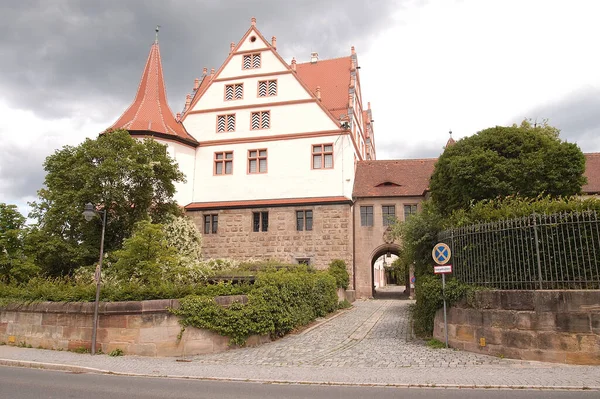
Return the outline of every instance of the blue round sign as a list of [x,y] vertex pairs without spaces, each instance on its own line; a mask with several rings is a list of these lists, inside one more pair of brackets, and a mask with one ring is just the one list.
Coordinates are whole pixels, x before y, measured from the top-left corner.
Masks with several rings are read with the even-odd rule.
[[416,279],[414,275],[412,278],[411,276],[410,282],[414,284],[416,281]]

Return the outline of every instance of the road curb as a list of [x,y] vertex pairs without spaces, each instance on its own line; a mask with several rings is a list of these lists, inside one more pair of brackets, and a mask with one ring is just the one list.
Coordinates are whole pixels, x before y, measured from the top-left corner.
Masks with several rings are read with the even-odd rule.
[[70,372],[77,373],[88,373],[121,376],[155,378],[183,379],[190,380],[233,382],[244,382],[266,384],[301,385],[337,386],[411,388],[460,389],[496,389],[519,390],[562,391],[600,391],[600,386],[557,386],[515,385],[442,384],[428,383],[420,384],[398,383],[360,383],[338,382],[320,382],[300,380],[299,381],[222,377],[184,376],[186,375],[159,375],[122,372],[99,369],[90,367],[30,361],[26,361],[9,359],[0,359],[0,366],[4,366],[28,368]]

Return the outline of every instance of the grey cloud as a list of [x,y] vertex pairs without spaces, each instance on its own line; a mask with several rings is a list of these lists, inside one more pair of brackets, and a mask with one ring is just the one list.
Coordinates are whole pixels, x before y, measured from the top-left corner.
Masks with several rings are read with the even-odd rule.
[[377,159],[383,160],[388,159],[406,159],[429,158],[437,158],[442,153],[445,142],[440,141],[438,142],[426,141],[422,140],[412,143],[405,141],[380,141],[382,140],[376,142],[377,150]]
[[0,76],[0,91],[12,107],[31,109],[43,118],[69,116],[85,107],[94,111],[91,117],[97,120],[116,118],[133,98],[154,34],[154,26],[159,23],[162,27],[160,34],[161,52],[171,107],[175,113],[183,105],[185,94],[190,91],[194,78],[200,76],[203,66],[218,68],[227,55],[230,42],[239,40],[250,24],[250,16],[257,16],[259,29],[269,40],[272,35],[278,36],[278,50],[287,55],[291,51],[301,51],[307,54],[292,54],[299,58],[307,58],[310,49],[318,50],[322,56],[329,58],[349,53],[350,44],[356,45],[358,50],[368,47],[369,39],[386,27],[393,11],[405,0],[352,1],[344,0],[306,0],[302,1],[260,0],[215,1],[207,0],[194,2],[154,0],[148,1],[133,1],[107,0],[103,1],[29,0],[0,5],[0,52],[3,56],[3,72]]
[[[527,112],[525,116],[534,120],[539,120],[548,119],[549,124],[558,128],[561,130],[561,138],[571,142],[575,142],[586,152],[595,152],[600,151],[600,111],[600,88],[584,87],[555,102],[539,106]],[[514,118],[514,122],[520,122],[519,118]]]

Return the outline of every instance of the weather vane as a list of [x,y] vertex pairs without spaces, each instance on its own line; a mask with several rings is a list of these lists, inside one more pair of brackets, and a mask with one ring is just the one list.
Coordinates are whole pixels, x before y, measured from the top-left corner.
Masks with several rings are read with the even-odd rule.
[[156,35],[155,41],[158,43],[158,38],[159,28],[162,26],[158,25],[157,25],[155,29]]

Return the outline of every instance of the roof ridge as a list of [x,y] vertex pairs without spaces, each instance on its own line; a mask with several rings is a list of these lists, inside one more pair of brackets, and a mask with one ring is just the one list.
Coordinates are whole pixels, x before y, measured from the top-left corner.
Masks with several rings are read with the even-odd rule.
[[[316,63],[316,64],[324,62],[338,60],[348,58],[349,60],[352,56],[353,55],[349,55],[347,56],[343,56],[331,58],[323,59],[319,59]],[[297,65],[312,64],[314,63],[310,61],[305,61],[307,62],[302,62],[298,63],[297,61]]]

